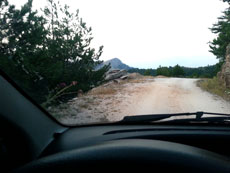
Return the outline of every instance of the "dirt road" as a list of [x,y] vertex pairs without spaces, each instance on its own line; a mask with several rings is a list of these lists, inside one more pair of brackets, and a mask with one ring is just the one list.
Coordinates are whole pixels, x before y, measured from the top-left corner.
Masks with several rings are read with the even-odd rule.
[[154,82],[150,83],[148,90],[145,94],[139,95],[134,100],[134,104],[130,106],[129,110],[130,108],[129,115],[136,114],[141,114],[162,113],[170,113],[189,112],[202,111],[213,112],[230,113],[230,104],[219,97],[211,94],[200,89],[196,84],[197,79],[172,78],[159,78],[154,80]]
[[[69,104],[66,110],[68,115],[63,117],[61,121],[68,124],[76,124],[106,121],[117,121],[122,119],[125,116],[166,113],[173,113],[192,112],[201,111],[225,113],[230,113],[230,103],[217,96],[211,94],[203,90],[196,86],[197,79],[173,78],[154,78],[152,79],[146,79],[136,82],[129,82],[122,84],[114,84],[110,86],[106,86],[107,92],[102,93],[95,92],[82,97],[75,100]],[[105,91],[100,88],[95,90],[96,91],[100,89],[100,91]],[[111,89],[116,92],[108,92]],[[75,109],[75,113],[71,112]],[[73,116],[69,116],[70,113]]]

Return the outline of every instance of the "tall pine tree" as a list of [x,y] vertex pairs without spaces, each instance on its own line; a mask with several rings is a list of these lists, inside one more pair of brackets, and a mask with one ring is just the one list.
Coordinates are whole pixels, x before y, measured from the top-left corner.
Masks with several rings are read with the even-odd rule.
[[221,66],[224,62],[225,58],[226,50],[227,45],[230,43],[230,0],[223,0],[221,1],[225,2],[229,4],[229,7],[223,11],[223,15],[222,16],[218,18],[218,22],[211,27],[210,29],[213,33],[217,35],[217,37],[211,41],[209,45],[211,50],[209,51],[211,52],[216,56],[220,63],[219,66]]

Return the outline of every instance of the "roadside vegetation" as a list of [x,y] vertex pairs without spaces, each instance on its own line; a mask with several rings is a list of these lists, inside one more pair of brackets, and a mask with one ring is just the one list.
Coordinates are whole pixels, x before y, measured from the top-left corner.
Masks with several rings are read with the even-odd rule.
[[[227,53],[226,51],[228,46],[230,42],[230,0],[222,0],[223,2],[228,3],[229,7],[222,12],[222,16],[218,17],[218,22],[211,27],[213,28],[210,28],[211,32],[217,35],[218,36],[209,43],[210,48],[210,52],[212,52],[220,62],[216,64],[217,70],[217,72],[221,71],[222,65],[226,62],[226,58],[225,58]],[[203,89],[212,93],[220,96],[227,100],[230,100],[230,88],[226,88],[226,87],[220,79],[217,79],[219,75],[215,75],[217,76],[211,79],[203,79],[199,81],[198,82],[198,86],[199,86]]]
[[151,69],[153,68],[148,69],[144,69],[134,68],[129,69],[128,72],[132,73],[135,72],[142,74],[140,75],[151,76],[156,76],[160,75],[168,77],[176,77],[195,78],[213,78],[217,73],[219,69],[219,66],[217,65],[213,65],[202,67],[193,68],[176,65],[177,66],[172,67],[172,66],[167,67],[165,66],[160,66],[156,69]]
[[215,77],[211,79],[202,79],[197,82],[197,85],[204,90],[209,92],[215,95],[217,95],[225,99],[226,100],[230,101],[230,89],[228,89],[222,84],[220,82],[217,78],[218,77]]
[[156,71],[157,73],[157,75],[161,75],[169,77],[183,77],[185,76],[185,72],[181,66],[177,65],[173,67],[163,67],[159,66]]
[[47,5],[42,9],[38,11],[34,10],[32,0],[30,0],[19,9],[5,0],[0,0],[0,68],[12,78],[22,88],[33,98],[39,103],[46,106],[57,101],[65,101],[76,96],[79,91],[85,92],[96,86],[100,85],[104,81],[105,74],[108,70],[110,66],[105,66],[99,70],[95,70],[96,66],[102,62],[99,59],[103,51],[103,45],[97,49],[91,47],[92,35],[92,29],[86,25],[82,18],[79,17],[79,11],[70,12],[68,5],[62,6],[53,0],[47,0]]

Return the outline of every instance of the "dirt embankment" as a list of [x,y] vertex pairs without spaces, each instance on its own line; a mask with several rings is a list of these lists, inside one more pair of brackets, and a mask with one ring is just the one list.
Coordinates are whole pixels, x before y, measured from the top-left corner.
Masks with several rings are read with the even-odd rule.
[[141,115],[147,114],[168,113],[193,112],[200,111],[230,113],[230,103],[225,101],[219,97],[211,94],[200,89],[196,84],[197,79],[171,78],[162,78],[142,77],[140,76],[133,79],[122,81],[111,82],[92,90],[88,93],[80,97],[74,99],[68,103],[59,106],[55,108],[50,109],[50,112],[56,116],[62,123],[71,124],[83,124],[99,122],[117,121],[121,120],[124,116]]

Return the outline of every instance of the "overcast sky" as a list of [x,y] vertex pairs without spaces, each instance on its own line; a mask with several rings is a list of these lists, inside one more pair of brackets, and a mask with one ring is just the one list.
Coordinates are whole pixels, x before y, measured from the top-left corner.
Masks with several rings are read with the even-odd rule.
[[[202,66],[215,64],[218,60],[209,51],[208,42],[212,40],[215,36],[209,29],[217,20],[221,13],[228,5],[219,0],[60,0],[60,2],[68,4],[72,10],[80,9],[80,15],[87,24],[92,27],[94,39],[93,46],[97,47],[104,45],[104,51],[101,57],[102,61],[117,57],[130,66],[142,68],[155,68],[160,65],[165,66],[173,66],[177,64],[192,67]],[[46,0],[34,0],[34,5],[38,8],[45,4]],[[9,0],[19,6],[27,0]]]

